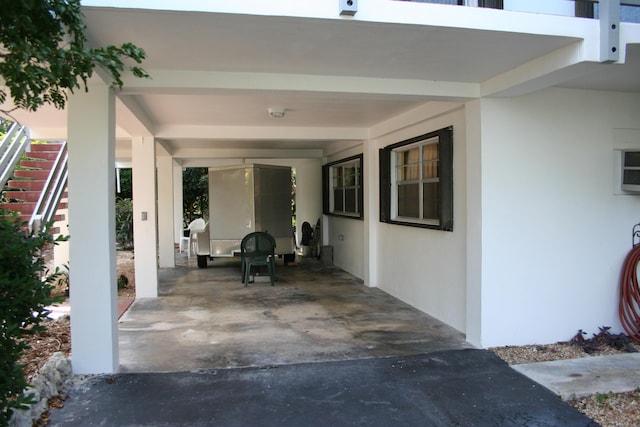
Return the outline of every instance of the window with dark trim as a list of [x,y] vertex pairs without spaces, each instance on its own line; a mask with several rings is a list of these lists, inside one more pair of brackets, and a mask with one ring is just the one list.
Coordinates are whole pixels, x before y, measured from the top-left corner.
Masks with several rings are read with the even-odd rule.
[[453,231],[453,127],[449,127],[390,145],[380,150],[380,220],[384,222],[449,231]]
[[481,7],[487,8],[502,9],[504,8],[503,0],[479,0],[478,2],[478,6]]
[[362,166],[363,155],[361,154],[323,165],[323,213],[361,219],[363,218],[363,189]]

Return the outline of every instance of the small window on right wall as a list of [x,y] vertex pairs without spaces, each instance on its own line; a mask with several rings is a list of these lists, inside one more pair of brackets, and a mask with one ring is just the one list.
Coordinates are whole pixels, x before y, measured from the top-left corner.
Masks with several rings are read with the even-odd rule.
[[451,126],[443,129],[393,144],[380,150],[380,221],[389,223],[449,231],[453,231],[453,130]]

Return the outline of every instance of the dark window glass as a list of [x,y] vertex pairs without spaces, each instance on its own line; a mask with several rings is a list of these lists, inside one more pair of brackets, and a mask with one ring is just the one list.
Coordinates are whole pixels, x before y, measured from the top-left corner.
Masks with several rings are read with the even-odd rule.
[[334,211],[344,211],[344,205],[343,190],[341,189],[337,189],[335,190],[334,191]]
[[439,218],[438,205],[439,207],[438,186],[438,182],[428,183],[423,184],[423,218],[428,219],[438,220]]
[[640,151],[635,152],[633,151],[626,151],[624,157],[624,166],[627,167],[640,167]]
[[398,186],[398,217],[419,218],[419,184],[406,184]]
[[625,170],[624,173],[623,183],[625,184],[634,185],[640,185],[640,170]]

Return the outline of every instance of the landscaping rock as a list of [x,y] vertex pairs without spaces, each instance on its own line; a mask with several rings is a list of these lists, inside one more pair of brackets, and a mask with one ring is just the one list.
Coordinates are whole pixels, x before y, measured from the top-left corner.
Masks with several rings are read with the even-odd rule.
[[33,394],[37,403],[25,410],[15,411],[9,424],[10,427],[32,427],[33,421],[39,419],[43,413],[48,409],[48,399],[59,394],[64,384],[71,376],[71,361],[62,352],[55,352],[42,367],[37,375],[32,380],[30,386],[25,391],[26,394]]

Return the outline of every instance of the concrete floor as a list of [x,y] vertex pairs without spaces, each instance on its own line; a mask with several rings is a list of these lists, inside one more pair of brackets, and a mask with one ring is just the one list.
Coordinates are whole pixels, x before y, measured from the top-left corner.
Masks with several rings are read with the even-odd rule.
[[284,266],[279,259],[276,268],[277,282],[273,287],[261,277],[245,288],[240,280],[239,259],[217,259],[205,269],[195,268],[195,257],[188,261],[184,255],[177,255],[178,268],[160,270],[160,297],[156,299],[139,299],[119,321],[121,372],[170,372],[217,368],[265,366],[322,361],[330,361],[421,354],[437,351],[471,348],[463,334],[378,289],[366,287],[360,280],[335,267],[325,267],[313,258],[298,259],[298,266]]
[[588,426],[597,425],[546,389],[514,370],[490,351],[470,349],[462,334],[378,290],[364,287],[360,281],[336,268],[322,268],[317,261],[306,259],[296,267],[277,266],[277,286],[258,281],[245,289],[240,282],[239,261],[216,262],[205,271],[186,266],[161,272],[161,298],[137,301],[121,319],[120,329],[122,374],[95,376],[80,379],[68,392],[63,408],[51,411],[48,425],[53,426],[280,426],[534,426]]

